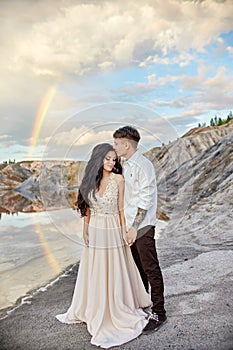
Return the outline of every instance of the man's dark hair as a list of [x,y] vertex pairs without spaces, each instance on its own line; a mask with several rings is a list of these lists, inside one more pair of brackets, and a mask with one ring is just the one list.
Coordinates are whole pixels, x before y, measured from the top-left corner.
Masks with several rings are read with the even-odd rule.
[[140,135],[138,131],[134,128],[131,126],[125,126],[123,127],[118,129],[114,132],[113,137],[114,138],[125,138],[131,140],[132,140],[138,143],[140,139]]

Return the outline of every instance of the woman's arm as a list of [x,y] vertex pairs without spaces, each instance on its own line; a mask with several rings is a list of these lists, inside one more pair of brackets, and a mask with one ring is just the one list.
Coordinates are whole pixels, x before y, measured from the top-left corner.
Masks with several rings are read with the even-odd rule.
[[84,216],[83,234],[83,238],[85,242],[86,245],[89,246],[89,232],[88,232],[90,217],[90,209],[88,206],[86,214],[88,215]]
[[120,221],[121,226],[122,230],[123,238],[127,244],[126,239],[126,221],[124,213],[124,179],[122,175],[115,175],[117,176],[118,192],[118,206]]

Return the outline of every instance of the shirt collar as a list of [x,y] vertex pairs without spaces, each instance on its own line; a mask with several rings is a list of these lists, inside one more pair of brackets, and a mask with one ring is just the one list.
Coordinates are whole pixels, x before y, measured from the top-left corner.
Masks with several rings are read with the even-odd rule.
[[127,160],[124,161],[124,165],[127,164],[132,164],[136,162],[137,158],[141,156],[141,152],[138,148],[135,153]]

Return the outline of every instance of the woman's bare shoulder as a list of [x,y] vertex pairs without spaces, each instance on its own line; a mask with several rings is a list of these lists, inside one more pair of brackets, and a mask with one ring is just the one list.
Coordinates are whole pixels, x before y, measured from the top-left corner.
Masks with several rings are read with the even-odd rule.
[[119,174],[115,174],[114,179],[115,177],[115,180],[118,184],[122,182],[124,182],[124,178],[123,175]]

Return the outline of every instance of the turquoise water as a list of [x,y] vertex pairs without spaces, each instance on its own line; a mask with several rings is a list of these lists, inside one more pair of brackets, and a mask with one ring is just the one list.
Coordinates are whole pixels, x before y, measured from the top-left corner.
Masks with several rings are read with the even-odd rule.
[[30,291],[46,284],[57,276],[65,269],[69,266],[79,261],[83,247],[82,232],[82,221],[77,212],[71,209],[62,209],[43,212],[31,213],[26,213],[20,212],[13,215],[2,214],[0,222],[0,266],[1,282],[0,309],[13,305],[19,297],[23,296]]

